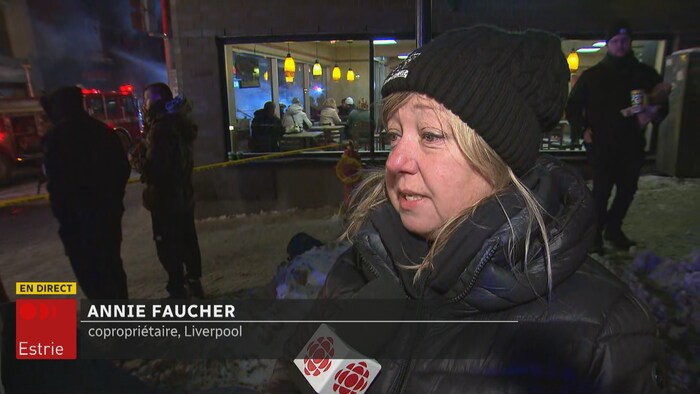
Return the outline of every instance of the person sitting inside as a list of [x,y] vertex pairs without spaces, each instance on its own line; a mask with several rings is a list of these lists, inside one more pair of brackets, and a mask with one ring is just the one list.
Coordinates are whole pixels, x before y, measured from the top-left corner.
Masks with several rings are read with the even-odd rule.
[[324,101],[323,106],[320,113],[320,125],[329,125],[333,126],[342,123],[341,119],[339,117],[336,102],[333,98],[329,98]]
[[287,109],[283,118],[282,123],[286,133],[302,132],[305,128],[309,128],[313,125],[304,111],[298,98],[294,98],[291,105]]
[[346,128],[347,135],[358,145],[360,149],[364,148],[367,149],[367,144],[369,143],[370,125],[370,115],[368,102],[364,99],[361,99],[356,108],[351,111],[348,117],[348,122]]
[[344,99],[343,99],[340,106],[338,110],[339,114],[339,115],[343,120],[347,118],[351,112],[355,107],[354,105],[354,101],[352,97],[348,97]]
[[263,108],[255,111],[252,123],[252,136],[250,148],[252,152],[275,152],[279,151],[279,143],[284,130],[282,123],[275,113],[276,106],[271,100],[265,103]]

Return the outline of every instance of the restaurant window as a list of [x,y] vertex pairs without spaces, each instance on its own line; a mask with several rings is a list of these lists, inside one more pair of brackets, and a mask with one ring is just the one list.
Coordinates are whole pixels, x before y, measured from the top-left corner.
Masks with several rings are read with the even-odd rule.
[[[314,41],[249,43],[230,44],[226,46],[226,78],[228,102],[230,149],[234,151],[251,151],[255,144],[245,140],[253,137],[251,124],[255,110],[262,108],[267,100],[288,108],[296,97],[299,101],[304,111],[314,124],[307,128],[305,136],[280,135],[279,150],[290,150],[336,144],[322,150],[342,150],[350,135],[345,123],[329,126],[320,124],[320,111],[326,99],[333,98],[339,108],[346,97],[352,97],[355,107],[361,102],[371,106],[375,102],[369,93],[371,84],[369,50],[370,41],[319,40]],[[370,135],[374,130],[364,122],[360,122],[357,130],[365,130],[357,136],[362,139],[361,151],[370,148]],[[287,52],[295,59],[295,70],[293,80],[287,83],[284,71],[284,62]],[[336,63],[343,73],[340,80],[332,80],[333,67]],[[322,75],[315,78],[312,72],[316,59],[322,67]],[[347,81],[347,72],[350,67],[355,71],[355,81]],[[250,69],[257,67],[257,78],[249,78]],[[346,123],[348,114],[339,116]],[[285,114],[279,113],[282,121]]]

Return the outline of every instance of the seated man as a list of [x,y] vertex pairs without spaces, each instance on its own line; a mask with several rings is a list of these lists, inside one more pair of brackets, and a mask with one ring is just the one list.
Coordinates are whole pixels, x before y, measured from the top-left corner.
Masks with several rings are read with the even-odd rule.
[[250,148],[252,152],[275,152],[279,151],[279,143],[284,131],[281,121],[275,113],[276,106],[272,101],[267,101],[262,109],[255,111],[252,123],[252,135]]

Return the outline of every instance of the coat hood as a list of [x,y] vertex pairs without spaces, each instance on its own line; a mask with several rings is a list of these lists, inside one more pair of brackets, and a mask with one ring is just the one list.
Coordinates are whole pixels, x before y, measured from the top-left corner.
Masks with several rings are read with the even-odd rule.
[[[462,313],[472,313],[501,310],[548,295],[548,271],[543,244],[537,226],[533,227],[526,258],[524,245],[527,238],[529,213],[526,208],[521,208],[493,232],[471,256],[460,256],[449,261],[450,271],[456,273],[449,278],[450,285],[438,291],[428,291],[426,297],[435,297],[455,304]],[[582,178],[571,169],[552,158],[542,157],[533,171],[527,176],[533,192],[545,210],[545,220],[551,256],[551,285],[556,293],[556,286],[575,272],[584,261],[595,232],[595,218],[592,198]],[[402,283],[409,296],[415,295],[412,286],[394,262],[379,229],[368,220],[354,239],[366,264],[374,265],[368,271],[389,273]],[[440,272],[432,272],[430,277],[441,277]],[[436,266],[435,271],[440,271],[442,267]],[[377,265],[386,265],[379,270]],[[426,286],[431,287],[429,279]]]
[[76,86],[65,86],[58,89],[45,96],[41,97],[40,102],[50,121],[55,125],[67,118],[83,115],[87,114],[83,107],[83,98],[81,90]]
[[291,115],[295,115],[301,112],[303,112],[303,108],[298,104],[291,104],[287,109],[285,113],[289,113]]
[[144,120],[144,128],[148,130],[152,129],[156,124],[160,124],[159,128],[163,130],[170,130],[184,141],[190,143],[196,139],[198,131],[198,127],[193,122],[189,116],[193,109],[193,104],[191,100],[181,95],[169,101],[159,101],[153,104],[146,113]]

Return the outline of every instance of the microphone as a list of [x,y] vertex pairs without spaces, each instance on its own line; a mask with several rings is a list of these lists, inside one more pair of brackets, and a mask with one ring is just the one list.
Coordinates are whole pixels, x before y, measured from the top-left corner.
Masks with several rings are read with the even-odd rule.
[[351,347],[340,338],[331,327],[322,323],[298,354],[294,362],[306,380],[317,393],[322,394],[344,393],[361,394],[365,392],[381,370],[381,366],[376,360],[368,358]]

